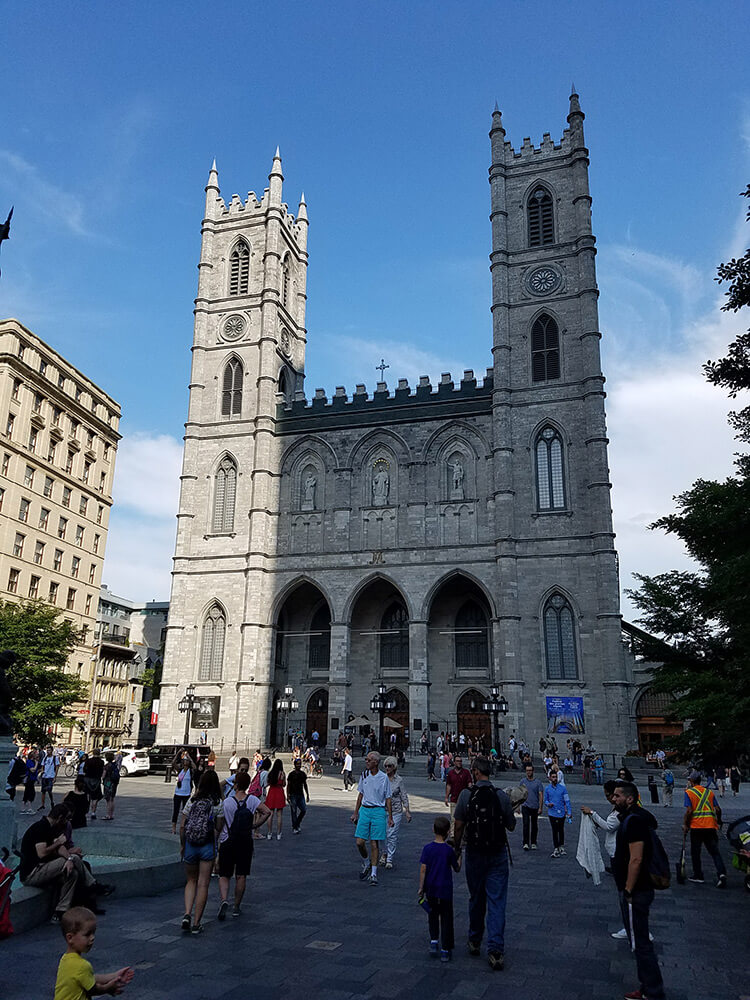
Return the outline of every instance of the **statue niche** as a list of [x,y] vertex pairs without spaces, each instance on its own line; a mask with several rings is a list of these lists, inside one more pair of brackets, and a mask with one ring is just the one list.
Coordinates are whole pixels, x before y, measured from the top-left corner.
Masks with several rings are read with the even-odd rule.
[[372,506],[386,506],[389,502],[391,486],[390,475],[390,467],[388,462],[385,458],[380,458],[375,461],[372,468],[371,489]]
[[300,478],[300,509],[303,511],[311,511],[319,509],[316,502],[318,495],[318,471],[313,465],[309,465],[304,468]]

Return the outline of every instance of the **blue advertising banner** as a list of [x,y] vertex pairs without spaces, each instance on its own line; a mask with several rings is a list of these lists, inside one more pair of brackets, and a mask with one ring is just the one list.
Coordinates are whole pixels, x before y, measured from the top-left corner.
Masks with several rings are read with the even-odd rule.
[[565,734],[585,734],[583,697],[546,697],[547,723],[547,732]]

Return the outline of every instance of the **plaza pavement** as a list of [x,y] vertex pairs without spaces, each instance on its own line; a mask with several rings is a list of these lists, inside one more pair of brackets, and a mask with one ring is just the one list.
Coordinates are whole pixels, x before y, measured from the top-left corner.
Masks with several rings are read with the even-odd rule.
[[[426,781],[423,763],[416,759],[403,772],[412,803],[413,823],[403,823],[395,869],[381,874],[378,888],[358,881],[360,866],[349,818],[355,797],[334,775],[310,781],[312,801],[300,836],[292,836],[287,813],[282,841],[257,841],[253,871],[242,917],[217,923],[218,883],[213,878],[202,937],[183,936],[179,926],[183,910],[181,889],[153,898],[108,899],[90,958],[96,972],[106,972],[132,964],[137,976],[122,996],[138,1000],[282,1000],[413,1000],[478,1000],[487,996],[529,1000],[607,1000],[637,987],[635,964],[626,942],[612,940],[610,932],[621,927],[611,878],[596,888],[575,860],[580,804],[607,809],[600,788],[570,785],[575,824],[566,827],[567,858],[553,861],[548,820],[540,822],[540,849],[534,853],[521,851],[520,825],[511,837],[514,861],[509,890],[505,972],[491,972],[485,958],[470,957],[466,951],[467,895],[463,873],[455,877],[456,950],[451,965],[428,958],[427,920],[416,899],[419,854],[441,805],[443,785]],[[657,894],[652,911],[652,926],[669,1000],[750,1000],[750,899],[739,874],[730,866],[728,890],[715,889],[711,861],[705,858],[706,885],[677,886]],[[52,1000],[56,968],[65,943],[58,927],[46,925],[0,943],[0,997],[4,1000]],[[121,781],[116,822],[104,827],[169,831],[172,786],[156,776]],[[672,809],[654,808],[671,860],[676,860],[680,844],[681,788]],[[746,785],[739,798],[723,797],[726,820],[750,813],[750,796]],[[70,782],[61,781],[58,791],[65,795]],[[22,816],[21,832],[30,821]]]

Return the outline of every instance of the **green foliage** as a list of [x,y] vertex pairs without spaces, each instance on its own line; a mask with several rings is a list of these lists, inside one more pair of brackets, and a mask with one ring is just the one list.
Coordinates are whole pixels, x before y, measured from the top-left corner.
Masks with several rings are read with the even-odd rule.
[[86,700],[87,694],[86,685],[77,677],[64,672],[64,667],[75,645],[83,641],[83,635],[69,622],[58,619],[59,610],[40,601],[27,601],[16,603],[0,601],[0,649],[14,651],[17,660],[7,673],[12,693],[12,714],[17,735],[25,741],[40,742],[46,738],[49,727],[58,724],[70,724],[70,709],[74,703]]

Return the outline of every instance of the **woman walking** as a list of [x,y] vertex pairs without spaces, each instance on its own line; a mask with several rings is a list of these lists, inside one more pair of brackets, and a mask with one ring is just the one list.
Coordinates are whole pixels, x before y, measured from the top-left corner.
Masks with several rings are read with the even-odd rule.
[[186,882],[184,895],[185,909],[181,927],[183,931],[198,934],[203,931],[202,918],[207,900],[209,886],[216,853],[216,839],[223,813],[220,783],[217,775],[213,769],[204,772],[193,797],[183,808],[180,830],[181,854],[186,870]]
[[105,801],[107,805],[107,812],[103,819],[105,821],[112,821],[114,818],[114,812],[115,798],[120,779],[120,771],[115,759],[115,755],[112,751],[108,751],[105,756],[107,762],[104,768],[103,777],[103,793]]
[[286,796],[284,791],[286,780],[281,759],[277,759],[273,764],[268,775],[265,805],[271,812],[271,817],[269,821],[268,840],[272,839],[274,819],[275,817],[277,822],[276,835],[277,841],[281,839],[284,809],[286,805]]
[[193,786],[195,782],[196,764],[185,749],[181,749],[175,757],[171,766],[172,771],[177,771],[176,782],[173,797],[172,826],[172,834],[176,833],[177,821],[181,811],[189,801],[193,791]]
[[84,775],[87,793],[90,800],[90,820],[97,820],[96,812],[99,802],[103,796],[101,782],[104,771],[104,762],[98,749],[95,749],[85,762],[84,769]]
[[24,778],[24,786],[23,807],[21,812],[25,814],[33,814],[35,811],[33,805],[36,795],[36,781],[40,766],[36,751],[32,749],[28,753],[26,760],[26,768]]
[[386,841],[379,841],[379,863],[387,869],[393,869],[393,861],[398,842],[399,832],[402,819],[405,815],[407,822],[411,822],[411,815],[409,805],[409,800],[402,777],[397,773],[397,762],[395,757],[389,755],[384,762],[384,769],[390,781],[393,825],[387,828]]

